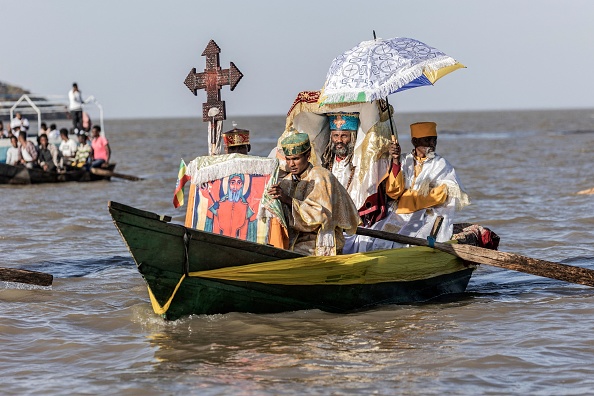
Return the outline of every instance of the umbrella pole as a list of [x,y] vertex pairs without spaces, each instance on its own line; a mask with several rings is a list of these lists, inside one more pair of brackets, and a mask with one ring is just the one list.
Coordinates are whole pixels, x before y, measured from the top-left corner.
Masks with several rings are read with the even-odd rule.
[[393,124],[392,116],[390,106],[387,95],[386,98],[385,98],[387,106],[390,124],[392,140],[393,143],[397,143],[396,133],[396,129]]

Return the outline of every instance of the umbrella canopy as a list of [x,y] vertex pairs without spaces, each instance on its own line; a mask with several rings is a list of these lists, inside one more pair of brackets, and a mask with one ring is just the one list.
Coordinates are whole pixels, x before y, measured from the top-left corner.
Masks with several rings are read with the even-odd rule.
[[362,42],[358,45],[335,58],[329,70],[319,103],[323,104],[353,102],[366,102],[386,98],[389,94],[421,86],[432,85],[441,77],[465,66],[439,50],[412,38],[397,37],[390,39],[376,39]]

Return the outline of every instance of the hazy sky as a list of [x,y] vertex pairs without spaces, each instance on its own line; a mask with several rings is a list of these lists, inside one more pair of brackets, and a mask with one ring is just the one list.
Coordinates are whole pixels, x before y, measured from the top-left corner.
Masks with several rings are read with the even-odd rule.
[[397,112],[424,111],[577,108],[594,108],[594,83],[589,73],[594,69],[594,0],[540,0],[342,1],[308,0],[294,1],[272,0],[231,1],[75,0],[0,0],[3,43],[0,64],[0,80],[43,94],[66,94],[75,80],[85,96],[93,94],[102,103],[107,118],[166,117],[184,117],[201,116],[201,105],[207,98],[202,90],[196,98],[182,83],[192,67],[203,71],[206,59],[200,55],[211,38],[221,47],[221,66],[226,69],[232,60],[245,76],[232,93],[227,86],[222,89],[222,99],[226,101],[228,115],[285,114],[299,91],[321,89],[332,58],[362,41],[370,39],[374,28],[379,38],[412,37],[439,49],[468,66],[445,77],[433,87],[423,87],[391,95],[390,99]]

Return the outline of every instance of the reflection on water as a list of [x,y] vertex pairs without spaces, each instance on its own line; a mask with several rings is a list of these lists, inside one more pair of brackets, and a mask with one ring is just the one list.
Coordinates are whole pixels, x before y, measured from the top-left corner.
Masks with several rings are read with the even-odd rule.
[[[187,161],[206,152],[206,129],[198,119],[110,121],[106,127],[119,172],[144,177],[141,183],[115,179],[111,182],[32,186],[0,186],[5,214],[0,222],[0,248],[4,265],[53,273],[55,280],[52,288],[0,284],[0,333],[3,394],[62,394],[66,392],[96,394],[372,394],[493,394],[589,394],[593,386],[591,362],[594,358],[593,317],[594,289],[486,266],[478,267],[464,295],[430,304],[390,306],[356,314],[336,315],[313,310],[270,315],[237,314],[189,317],[166,323],[152,312],[144,284],[107,211],[107,201],[112,200],[173,217],[174,222],[183,223],[184,211],[173,209],[172,200],[180,157]],[[435,119],[441,132],[437,150],[454,165],[473,203],[460,214],[460,221],[481,223],[501,235],[501,250],[594,269],[594,198],[575,192],[594,186],[590,166],[594,161],[594,110],[573,111],[417,114],[396,115],[403,152],[412,149],[407,135],[409,123]],[[284,126],[284,117],[234,118],[239,127],[251,130],[253,155],[267,155]]]

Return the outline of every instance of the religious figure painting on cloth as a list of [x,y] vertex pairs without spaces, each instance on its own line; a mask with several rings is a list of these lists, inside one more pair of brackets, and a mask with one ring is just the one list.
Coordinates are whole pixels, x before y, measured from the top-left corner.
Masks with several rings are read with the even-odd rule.
[[235,153],[216,156],[198,157],[189,164],[186,172],[191,178],[185,222],[186,227],[248,241],[285,248],[283,235],[287,233],[280,204],[266,196],[267,184],[276,182],[278,175],[278,162],[273,159],[239,154]]
[[258,225],[257,216],[262,195],[269,176],[244,174],[237,173],[221,179],[210,181],[194,187],[194,208],[191,227],[205,231],[249,241],[258,242]]
[[[221,197],[218,201],[208,202],[208,210],[206,214],[204,231],[211,232],[254,242],[257,240],[256,223],[256,218],[257,214],[249,204],[246,197],[250,197],[250,178],[249,174],[234,174],[229,177],[219,181],[219,196]],[[209,200],[213,198],[207,187],[201,187],[201,194],[204,199]]]

